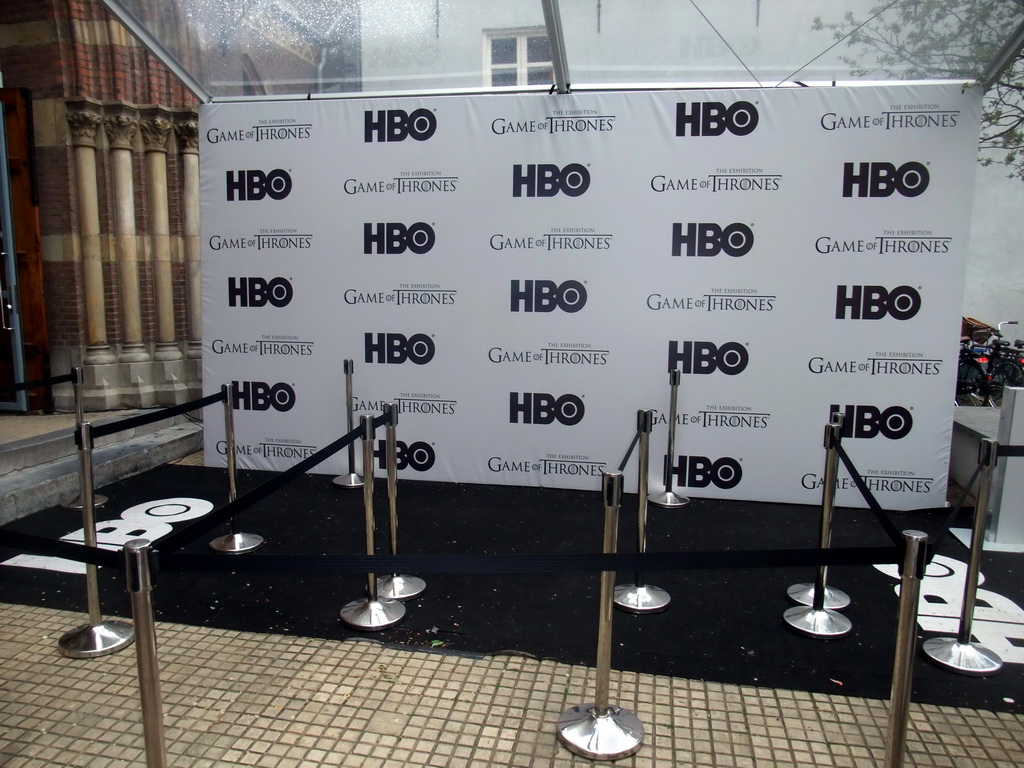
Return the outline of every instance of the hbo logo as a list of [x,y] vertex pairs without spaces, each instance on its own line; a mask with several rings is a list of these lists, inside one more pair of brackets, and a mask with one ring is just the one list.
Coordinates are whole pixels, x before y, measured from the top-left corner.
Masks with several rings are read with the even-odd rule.
[[686,257],[713,257],[723,252],[732,257],[740,257],[746,255],[752,248],[754,241],[752,230],[744,224],[734,223],[724,227],[714,223],[688,223],[684,234],[682,223],[673,223],[672,255],[677,257],[682,255],[683,246],[686,246]]
[[737,342],[727,342],[719,347],[712,342],[696,341],[684,341],[680,352],[678,342],[673,340],[669,342],[668,367],[670,371],[676,368],[681,362],[681,373],[706,375],[719,371],[726,375],[737,375],[748,366],[749,355],[745,347]]
[[393,255],[402,254],[409,250],[416,254],[421,255],[430,251],[435,243],[436,237],[433,228],[423,222],[418,222],[408,227],[400,223],[364,223],[364,254],[384,254]]
[[296,398],[294,389],[286,383],[278,383],[271,386],[263,382],[253,381],[242,382],[232,381],[232,390],[235,409],[258,411],[266,411],[272,408],[280,412],[290,411],[295,406]]
[[913,425],[913,417],[907,409],[899,406],[892,406],[882,411],[872,405],[847,405],[842,407],[832,404],[828,414],[842,413],[843,417],[842,433],[844,437],[857,438],[872,438],[880,434],[891,440],[901,439],[909,434]]
[[244,170],[236,173],[228,170],[226,174],[227,190],[227,201],[242,201],[252,201],[261,200],[268,196],[275,200],[282,200],[288,196],[292,188],[292,181],[290,176],[285,170],[277,169],[267,174],[259,170]]
[[753,132],[758,125],[759,115],[754,105],[746,101],[739,101],[728,107],[719,102],[695,102],[688,104],[684,102],[677,103],[676,126],[676,136],[697,136],[720,136],[727,131],[738,136],[744,136]]
[[523,393],[521,397],[518,393],[510,392],[510,423],[518,423],[521,415],[523,424],[552,424],[555,420],[566,426],[577,425],[585,416],[585,407],[581,398],[572,394],[566,394],[556,398],[548,393]]
[[852,320],[873,320],[882,319],[887,315],[899,320],[907,320],[915,316],[921,308],[921,296],[916,290],[906,285],[900,286],[890,291],[880,285],[854,286],[838,285],[837,291],[835,319],[846,319],[848,309]]
[[400,364],[410,361],[415,364],[420,365],[428,363],[433,359],[435,352],[435,346],[433,340],[425,334],[415,334],[408,338],[404,334],[392,333],[366,333],[364,337],[365,357],[365,363]]
[[421,108],[409,113],[403,110],[364,111],[364,143],[379,142],[399,142],[409,137],[417,141],[424,141],[432,137],[437,127],[436,116],[429,110]]
[[742,468],[736,459],[728,457],[723,457],[712,462],[708,457],[679,455],[672,472],[680,486],[695,488],[705,488],[712,484],[721,489],[731,489],[738,485],[742,478]]
[[[408,444],[403,441],[396,441],[396,470],[402,470],[409,468],[422,473],[432,468],[436,460],[436,455],[432,446],[427,443],[419,441]],[[383,470],[387,468],[387,455],[386,441],[380,440],[374,453],[378,461],[379,468]]]
[[577,163],[571,163],[560,169],[557,165],[547,164],[513,165],[513,197],[522,197],[525,190],[525,197],[553,197],[560,192],[571,197],[578,197],[586,192],[590,185],[591,177],[586,167]]
[[510,311],[515,312],[521,311],[530,312],[552,312],[557,308],[568,313],[578,312],[585,306],[587,299],[587,292],[583,284],[578,281],[570,280],[557,284],[549,280],[525,280],[521,289],[519,280],[512,280],[511,285],[511,298]]
[[[96,522],[95,529],[97,544],[102,549],[114,549],[123,547],[127,542],[137,538],[158,539],[172,532],[172,524],[200,518],[210,513],[214,505],[208,501],[196,498],[179,497],[145,502],[131,507],[122,512],[119,519]],[[74,572],[77,567],[84,573],[86,567],[75,562],[47,557],[43,561],[52,562],[55,570]],[[83,542],[85,535],[83,528],[60,537],[64,541]]]
[[293,288],[291,283],[283,277],[276,277],[268,281],[259,277],[245,277],[235,278],[228,278],[228,291],[229,307],[262,307],[268,304],[279,308],[288,305],[293,297]]
[[855,188],[859,197],[888,197],[897,192],[905,197],[915,197],[920,195],[928,188],[930,177],[927,168],[921,163],[913,161],[897,167],[887,162],[859,162],[855,171],[853,162],[844,163],[843,188],[843,197],[852,197]]

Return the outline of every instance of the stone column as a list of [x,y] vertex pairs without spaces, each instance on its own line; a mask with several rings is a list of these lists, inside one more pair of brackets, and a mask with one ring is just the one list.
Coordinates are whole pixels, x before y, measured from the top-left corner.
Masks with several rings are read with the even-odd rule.
[[122,310],[123,340],[118,357],[122,363],[148,362],[151,357],[143,342],[139,280],[138,251],[133,173],[133,143],[139,127],[138,112],[126,104],[108,104],[104,121],[110,151],[110,163],[112,168],[115,238]]
[[84,296],[86,347],[82,363],[87,366],[116,363],[116,357],[108,343],[106,325],[106,312],[98,198],[96,158],[96,134],[102,120],[99,105],[89,100],[76,99],[67,101],[67,117],[74,153],[78,199],[80,258]]
[[188,111],[179,115],[175,123],[175,129],[178,138],[182,169],[182,196],[188,329],[189,335],[185,358],[202,359],[202,308],[199,165],[198,132],[198,121],[194,112]]
[[164,111],[159,109],[148,109],[142,111],[140,124],[146,155],[147,184],[149,204],[149,234],[152,256],[156,319],[156,346],[154,359],[158,361],[173,361],[183,359],[175,337],[173,277],[172,273],[167,176],[167,141],[173,126]]

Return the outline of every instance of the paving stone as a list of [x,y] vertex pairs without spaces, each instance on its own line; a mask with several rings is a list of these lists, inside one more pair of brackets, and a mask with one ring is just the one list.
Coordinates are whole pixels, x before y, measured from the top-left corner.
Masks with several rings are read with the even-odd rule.
[[[170,765],[311,768],[315,766],[470,768],[580,768],[596,764],[567,751],[556,738],[556,720],[566,708],[593,699],[594,669],[514,656],[469,657],[391,648],[360,640],[340,641],[248,633],[159,622],[158,629],[165,742]],[[712,768],[770,768],[800,765],[845,768],[884,765],[889,702],[740,686],[612,671],[612,702],[634,710],[645,727],[645,740],[637,754],[614,762],[623,768],[682,765]],[[96,767],[136,768],[146,766],[134,648],[96,659],[68,659],[59,653],[55,639],[82,620],[77,613],[0,603],[0,764],[13,768]],[[921,768],[1024,765],[1024,716],[911,704],[906,765]]]

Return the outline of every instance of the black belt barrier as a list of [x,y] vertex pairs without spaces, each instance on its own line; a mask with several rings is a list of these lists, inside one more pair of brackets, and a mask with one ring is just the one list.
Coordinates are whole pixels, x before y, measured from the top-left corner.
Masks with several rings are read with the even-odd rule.
[[638,430],[635,434],[618,468],[619,472],[623,472],[641,436],[641,432]]
[[940,533],[932,540],[932,545],[930,549],[929,563],[949,533],[954,522],[960,513],[969,494],[981,473],[983,468],[983,464],[978,464],[971,476],[962,493],[958,502],[950,511],[940,529]]
[[858,548],[837,549],[766,550],[701,552],[590,554],[494,554],[310,555],[255,555],[230,559],[214,554],[157,554],[160,569],[165,571],[246,572],[274,571],[278,572],[326,574],[380,572],[454,573],[469,574],[629,571],[649,571],[792,567],[826,565],[856,565],[889,564],[901,562],[903,548],[893,547]]
[[[154,565],[167,572],[274,572],[324,574],[409,571],[414,572],[471,574],[569,572],[589,571],[682,570],[887,564],[900,562],[902,547],[853,547],[849,548],[652,553],[586,554],[469,554],[333,555],[248,555],[243,558],[229,558],[216,554],[193,554],[154,549]],[[0,531],[0,545],[35,554],[53,556],[123,571],[126,563],[119,552],[9,531]],[[167,543],[175,536],[169,536],[155,544]]]
[[[940,533],[934,540],[930,555],[929,562],[948,534],[956,518],[960,513],[964,504],[983,469],[983,464],[979,462],[963,490],[960,499],[947,516]],[[1006,457],[1017,457],[1024,456],[1024,446],[1005,446],[999,445],[995,455]]]
[[873,495],[842,446],[841,441],[837,441],[835,447],[839,456],[861,494],[890,539],[896,544],[900,544],[903,540],[903,535],[891,521]]
[[[363,434],[362,426],[357,428],[254,489],[235,500],[197,520],[189,526],[169,536],[161,542],[167,552],[179,549],[251,506],[265,498],[297,477],[305,473],[345,447]],[[374,430],[389,420],[386,413],[374,419],[373,424]]]
[[[362,436],[364,429],[359,427],[239,498],[197,520],[189,526],[154,542],[154,564],[164,571],[245,572],[272,571],[295,573],[327,574],[379,572],[472,573],[519,573],[622,570],[684,570],[884,564],[900,563],[905,546],[904,539],[873,496],[840,444],[836,449],[859,490],[895,545],[887,547],[822,548],[791,550],[557,555],[545,554],[349,555],[251,555],[244,558],[225,558],[219,555],[179,553],[179,549],[271,494]],[[117,552],[10,531],[0,531],[0,546],[123,570],[124,562]],[[181,412],[224,400],[220,393],[167,410]],[[950,515],[942,532],[928,548],[931,558],[963,503],[963,499]],[[997,453],[1003,456],[1024,456],[1024,446],[1002,446]],[[373,419],[374,429],[390,421],[387,412]],[[980,466],[968,484],[968,491],[977,479]],[[627,461],[634,445],[626,453]]]
[[10,547],[26,553],[63,558],[72,561],[120,570],[124,570],[124,558],[121,552],[70,542],[5,530],[0,532],[0,546]]
[[[205,397],[175,406],[163,408],[135,416],[117,420],[106,424],[94,425],[91,430],[94,439],[119,432],[140,427],[192,411],[197,410],[218,402],[224,402],[225,396],[221,391]],[[76,431],[76,445],[80,437]]]
[[8,394],[44,386],[51,386],[59,384],[73,382],[75,378],[73,373],[69,373],[61,376],[45,379],[17,383],[0,387],[0,394]]

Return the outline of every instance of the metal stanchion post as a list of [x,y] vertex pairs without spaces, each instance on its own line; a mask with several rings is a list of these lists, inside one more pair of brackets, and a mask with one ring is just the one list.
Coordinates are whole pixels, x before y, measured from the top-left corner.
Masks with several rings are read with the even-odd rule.
[[[378,591],[376,573],[370,572],[367,577],[367,597],[347,604],[340,610],[340,620],[351,628],[362,630],[382,630],[398,624],[405,616],[405,605],[400,601],[380,598]],[[373,460],[373,442],[374,434],[373,417],[369,414],[361,416],[363,454],[365,523],[366,527],[366,553],[371,556],[375,554],[374,535],[373,492],[374,479]]]
[[902,568],[900,593],[886,749],[885,768],[900,768],[903,764],[911,690],[913,666],[915,654],[918,605],[920,593],[920,583],[923,576],[925,546],[928,536],[921,531],[907,530],[903,532],[905,542],[905,550]]
[[[617,585],[614,590],[614,604],[621,609],[633,613],[655,613],[667,609],[671,599],[669,593],[659,587],[643,583],[642,573],[636,572],[634,584]],[[648,496],[647,492],[649,464],[649,437],[653,427],[653,410],[639,410],[637,414],[637,428],[639,433],[638,520],[637,551],[642,555],[646,550],[646,523]]]
[[679,508],[690,504],[690,499],[673,493],[672,466],[676,453],[675,446],[677,413],[678,409],[678,391],[681,375],[677,368],[673,368],[669,373],[670,381],[670,416],[668,426],[668,442],[663,475],[664,490],[660,493],[651,495],[648,503],[665,508]]
[[[76,417],[76,431],[80,431],[84,420],[84,406],[82,389],[84,382],[83,368],[77,366],[72,368],[73,378],[72,382]],[[93,493],[92,504],[94,510],[102,506],[109,500],[105,495]],[[71,509],[82,509],[82,492],[80,488],[79,496],[65,506]]]
[[151,593],[152,587],[149,558],[150,542],[144,539],[134,539],[125,543],[126,572],[134,622],[137,629],[136,652],[147,768],[166,768],[167,762],[164,740],[162,704],[160,686],[156,631]]
[[[841,438],[842,422],[842,415],[836,414],[826,428],[825,435],[826,460],[824,485],[822,496],[822,509],[820,535],[820,547],[825,550],[830,546],[831,530],[839,459],[837,447]],[[849,607],[851,601],[848,595],[843,591],[827,585],[827,566],[820,566],[815,582],[793,584],[787,590],[787,596],[798,605],[815,606],[815,597],[819,590],[823,590],[823,602],[821,608],[837,611],[841,611]]]
[[998,441],[984,438],[979,449],[979,461],[982,471],[976,504],[968,569],[964,589],[958,636],[954,638],[932,638],[924,642],[923,651],[932,661],[949,670],[972,676],[987,676],[995,674],[1003,668],[1003,661],[995,652],[984,646],[971,640],[973,616],[975,606],[986,525],[992,474],[997,462]]
[[[234,390],[227,385],[222,385],[221,390],[224,397],[224,412],[227,468],[229,487],[229,502],[234,502],[237,498],[236,467],[236,447],[233,415],[234,405]],[[230,533],[212,540],[209,544],[210,548],[220,553],[231,554],[239,554],[254,551],[265,543],[264,538],[258,534],[238,532],[235,516],[230,519]]]
[[[363,488],[364,478],[355,472],[355,449],[354,444],[350,444],[347,451],[348,465],[348,473],[335,477],[332,481],[333,486],[343,488]],[[354,428],[352,376],[354,369],[354,363],[352,359],[345,359],[344,364],[346,399],[346,420],[347,432],[352,432]],[[363,474],[371,475],[372,471],[363,466]]]
[[[826,583],[827,566],[820,566],[814,584],[794,584],[786,591],[789,597],[800,604],[785,611],[783,617],[785,622],[798,632],[821,639],[831,639],[844,636],[853,629],[850,620],[836,611],[849,605],[850,600],[845,593],[829,588]],[[828,549],[830,542],[832,513],[834,508],[839,457],[836,448],[841,435],[841,422],[834,421],[826,425],[824,443],[827,452],[823,492],[820,537],[820,549]]]
[[[642,724],[633,712],[609,704],[613,612],[612,595],[615,571],[602,571],[601,583],[596,674],[595,702],[575,706],[563,713],[557,723],[558,738],[570,751],[591,759],[613,760],[633,754],[640,748],[644,734]],[[615,554],[617,547],[618,514],[621,498],[622,472],[604,472],[602,490],[604,505],[604,554]]]
[[[398,403],[388,403],[383,407],[389,418],[386,426],[387,466],[387,481],[390,517],[390,534],[391,554],[398,554],[397,478],[397,449],[396,430],[398,418]],[[378,595],[384,598],[398,600],[408,600],[416,598],[425,591],[426,585],[424,580],[415,576],[399,574],[391,574],[380,578],[378,585]]]
[[[134,630],[131,623],[114,619],[103,621],[100,607],[97,565],[86,563],[86,585],[88,612],[88,623],[66,633],[58,641],[60,651],[66,656],[77,658],[90,658],[105,655],[120,650],[134,641]],[[95,517],[93,506],[92,441],[91,423],[85,422],[78,428],[81,490],[84,542],[86,546],[96,548],[97,544]]]

